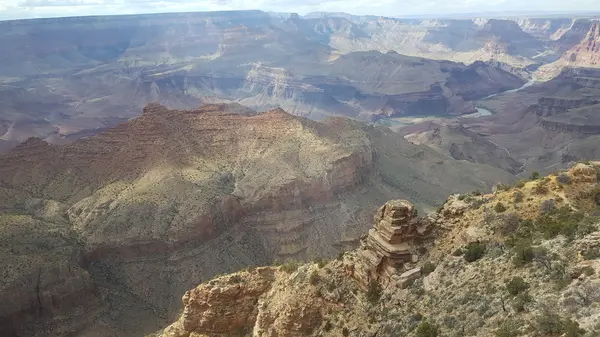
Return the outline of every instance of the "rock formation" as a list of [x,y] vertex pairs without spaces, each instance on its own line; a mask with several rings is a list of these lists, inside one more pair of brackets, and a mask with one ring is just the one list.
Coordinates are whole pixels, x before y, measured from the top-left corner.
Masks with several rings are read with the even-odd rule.
[[[411,203],[405,200],[393,200],[380,207],[374,218],[374,226],[369,231],[368,237],[359,251],[356,263],[351,273],[365,289],[373,281],[385,283],[389,282],[394,274],[405,271],[405,264],[414,262],[417,257],[414,252],[415,245],[430,229],[429,223],[424,219],[417,218],[417,211]],[[403,275],[406,277],[412,277],[413,273]]]

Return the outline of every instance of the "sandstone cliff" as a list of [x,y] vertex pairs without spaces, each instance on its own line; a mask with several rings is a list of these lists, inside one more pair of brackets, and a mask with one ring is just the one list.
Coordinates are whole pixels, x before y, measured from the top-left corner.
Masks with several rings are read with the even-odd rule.
[[404,200],[394,200],[383,205],[375,215],[374,225],[361,247],[327,263],[320,261],[308,264],[257,268],[218,278],[187,292],[183,297],[184,312],[176,322],[151,336],[172,337],[211,336],[438,336],[446,335],[515,336],[597,336],[600,331],[600,297],[595,293],[600,281],[598,274],[600,263],[600,222],[598,215],[600,163],[576,165],[568,171],[510,186],[504,186],[487,195],[452,195],[438,212],[419,219],[411,203]]

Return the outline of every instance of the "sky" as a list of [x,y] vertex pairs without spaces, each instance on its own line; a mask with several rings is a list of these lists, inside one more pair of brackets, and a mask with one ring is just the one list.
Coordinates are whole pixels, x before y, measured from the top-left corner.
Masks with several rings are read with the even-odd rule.
[[29,18],[75,16],[150,13],[201,11],[255,9],[279,12],[293,12],[303,14],[314,11],[343,12],[360,15],[366,14],[396,17],[420,15],[441,16],[457,13],[500,12],[504,11],[519,12],[600,12],[600,0],[0,0],[0,20]]

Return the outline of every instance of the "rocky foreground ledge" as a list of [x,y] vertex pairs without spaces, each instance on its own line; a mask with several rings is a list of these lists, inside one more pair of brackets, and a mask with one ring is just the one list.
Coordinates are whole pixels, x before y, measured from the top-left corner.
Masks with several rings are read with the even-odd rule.
[[152,336],[173,337],[226,336],[557,336],[597,336],[600,331],[600,281],[598,275],[600,268],[600,192],[598,163],[577,164],[569,171],[520,182],[513,186],[499,185],[493,194],[483,195],[476,193],[451,196],[437,213],[419,218],[412,204],[404,200],[389,201],[379,209],[374,218],[374,225],[359,248],[331,261],[317,261],[301,265],[294,263],[250,269],[215,279],[187,292],[183,298],[184,310],[178,321]]

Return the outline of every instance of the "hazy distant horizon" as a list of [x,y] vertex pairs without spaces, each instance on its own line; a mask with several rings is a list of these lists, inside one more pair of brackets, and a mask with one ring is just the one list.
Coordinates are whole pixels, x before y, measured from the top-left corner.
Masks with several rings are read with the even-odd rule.
[[443,0],[292,0],[206,0],[202,1],[186,0],[0,0],[0,20],[61,17],[145,14],[195,12],[234,10],[261,10],[266,12],[307,14],[313,12],[340,12],[356,15],[383,16],[401,18],[448,18],[517,16],[540,17],[567,16],[592,16],[600,14],[600,0],[527,0],[527,10],[523,10],[523,0],[457,0],[450,2]]

